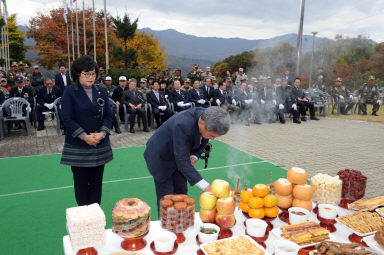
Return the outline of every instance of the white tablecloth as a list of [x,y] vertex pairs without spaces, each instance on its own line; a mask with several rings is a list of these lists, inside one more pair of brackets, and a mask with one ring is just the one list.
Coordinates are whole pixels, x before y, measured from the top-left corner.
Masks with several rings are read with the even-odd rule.
[[[185,243],[179,244],[178,251],[174,254],[179,255],[196,255],[199,248],[195,239],[198,232],[199,228],[202,223],[198,213],[196,214],[194,227],[191,227],[184,232],[186,239]],[[99,255],[108,255],[113,252],[124,251],[120,245],[123,239],[109,229],[105,231],[105,236],[106,244],[102,247],[95,247],[97,250]],[[147,246],[138,252],[148,255],[152,255],[153,253],[149,247],[157,232],[161,231],[160,221],[152,221],[150,224],[150,229],[149,233],[145,238],[147,242]],[[235,226],[232,228],[233,236],[245,235],[245,231],[244,222],[246,219],[239,208],[236,208],[235,216],[237,221]],[[349,242],[348,237],[352,232],[339,223],[335,224],[337,231],[331,234],[333,239],[331,241],[342,242]],[[64,255],[75,255],[77,251],[73,251],[70,242],[69,235],[63,237]],[[274,251],[274,244],[278,239],[270,232],[268,239],[265,243],[267,246],[267,254],[272,254]],[[283,225],[287,224],[276,218],[272,223],[275,229]],[[339,216],[354,213],[354,211],[346,210],[340,207],[338,212]],[[310,220],[317,222],[319,222],[314,214],[311,214]]]

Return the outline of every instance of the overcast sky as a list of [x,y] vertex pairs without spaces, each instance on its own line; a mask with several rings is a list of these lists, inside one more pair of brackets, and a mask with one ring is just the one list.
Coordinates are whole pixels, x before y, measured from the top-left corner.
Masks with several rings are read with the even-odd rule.
[[[250,39],[264,39],[289,33],[297,33],[298,27],[300,0],[196,0],[192,1],[186,0],[107,0],[107,10],[112,16],[122,15],[126,12],[133,17],[139,17],[139,28],[148,27],[155,30],[162,30],[172,28],[184,33],[200,36],[212,36],[228,38],[235,37]],[[384,31],[383,27],[384,13],[384,0],[305,0],[304,34],[309,34],[313,31],[319,31],[319,36],[333,38],[337,34],[352,36],[363,34],[378,42],[384,42]],[[53,8],[57,8],[63,5],[61,0],[8,0],[8,13],[18,13],[18,24],[28,24],[30,18],[36,15],[37,11],[46,12]],[[95,0],[95,5],[97,9],[103,8],[103,0]],[[85,6],[92,7],[92,0],[85,0]],[[83,0],[78,0],[79,8],[82,6]]]

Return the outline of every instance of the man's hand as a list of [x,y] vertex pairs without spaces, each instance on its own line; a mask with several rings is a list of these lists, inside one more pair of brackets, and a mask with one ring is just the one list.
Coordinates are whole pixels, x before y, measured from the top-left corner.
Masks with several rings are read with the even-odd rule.
[[117,103],[115,104],[120,105],[120,102],[118,101],[115,102]]
[[89,134],[92,135],[95,139],[97,142],[98,144],[104,137],[103,133],[99,132],[97,133],[93,133]]
[[194,166],[197,161],[197,158],[195,157],[190,157],[191,165]]
[[140,104],[135,107],[137,109],[141,108],[142,104]]
[[212,97],[209,101],[212,103],[213,102],[213,98]]
[[204,191],[208,192],[211,191],[211,186],[209,185]]
[[135,106],[133,104],[129,104],[130,107],[134,109],[135,109]]
[[91,135],[86,135],[84,138],[84,140],[87,144],[91,146],[96,146],[94,145],[98,144],[99,140],[98,142],[97,139],[93,136],[95,135],[89,134]]

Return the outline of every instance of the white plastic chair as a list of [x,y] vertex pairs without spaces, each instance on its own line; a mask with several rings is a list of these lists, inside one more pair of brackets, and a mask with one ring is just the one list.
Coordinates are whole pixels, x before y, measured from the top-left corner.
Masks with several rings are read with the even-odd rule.
[[[6,122],[23,121],[25,122],[28,136],[31,136],[31,125],[29,115],[30,111],[31,113],[31,108],[29,103],[26,99],[19,97],[14,97],[6,100],[3,104],[0,109],[0,129],[1,129],[0,133],[0,137],[3,137],[3,129]],[[4,111],[6,112],[5,117],[4,115]]]

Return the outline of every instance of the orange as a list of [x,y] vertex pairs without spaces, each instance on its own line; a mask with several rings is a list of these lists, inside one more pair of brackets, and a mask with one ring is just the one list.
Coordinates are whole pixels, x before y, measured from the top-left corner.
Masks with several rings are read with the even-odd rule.
[[253,197],[253,195],[251,191],[245,190],[241,192],[240,197],[242,202],[248,203],[249,199]]
[[276,196],[274,195],[268,195],[263,198],[265,208],[266,207],[273,207],[277,205],[278,201]]
[[277,216],[279,212],[279,210],[277,206],[276,206],[269,208],[265,208],[265,215],[268,217],[272,218],[277,217]]
[[254,196],[261,197],[261,198],[267,196],[269,191],[267,186],[264,184],[258,184],[254,186],[252,190],[252,193]]
[[251,218],[254,218],[261,219],[265,217],[265,212],[264,208],[259,208],[257,209],[250,209],[248,213]]
[[262,208],[264,205],[263,199],[258,197],[253,197],[249,199],[248,204],[250,208],[256,209],[258,208]]
[[242,211],[246,213],[248,213],[248,212],[250,208],[247,203],[243,202],[240,202],[239,206]]

